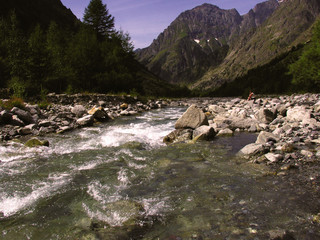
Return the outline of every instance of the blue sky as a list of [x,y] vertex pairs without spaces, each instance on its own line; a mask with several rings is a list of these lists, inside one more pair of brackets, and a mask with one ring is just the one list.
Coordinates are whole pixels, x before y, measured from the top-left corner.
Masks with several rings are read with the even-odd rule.
[[[103,0],[104,4],[106,4],[110,14],[114,16],[115,18],[116,29],[121,29],[125,32],[129,32],[133,43],[136,48],[143,48],[149,46],[152,42],[164,29],[168,27],[173,20],[182,12],[193,8],[204,3],[214,4],[223,9],[229,9],[236,8],[241,15],[246,13],[258,3],[265,0]],[[89,4],[90,0],[60,0],[68,9],[69,7],[77,17],[82,20],[85,7]]]

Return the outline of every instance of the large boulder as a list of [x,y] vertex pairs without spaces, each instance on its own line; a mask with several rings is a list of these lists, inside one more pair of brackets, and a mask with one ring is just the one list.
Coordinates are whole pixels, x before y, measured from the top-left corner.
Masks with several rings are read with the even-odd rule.
[[278,142],[279,141],[279,137],[275,135],[272,133],[264,131],[261,131],[257,138],[256,143],[259,144],[264,144],[270,141],[274,142]]
[[88,115],[86,116],[85,116],[81,118],[76,121],[77,124],[83,127],[86,126],[92,126],[94,122],[94,116],[92,115]]
[[287,111],[287,120],[292,121],[302,121],[306,119],[310,119],[311,117],[311,111],[306,109],[305,107],[301,106],[297,106],[293,108],[292,108]]
[[208,107],[208,111],[212,113],[223,113],[227,111],[223,108],[217,105],[211,105]]
[[76,117],[80,118],[81,117],[87,112],[84,106],[80,105],[74,105],[76,106],[72,107],[71,112],[76,115]]
[[93,107],[89,112],[88,110],[88,114],[92,115],[94,118],[100,121],[108,120],[109,118],[108,114],[105,111],[102,107]]
[[264,109],[260,109],[255,115],[256,119],[260,122],[268,124],[272,122],[276,117],[274,113],[270,110],[265,108]]
[[22,120],[25,124],[29,124],[34,123],[34,120],[31,114],[28,112],[19,108],[15,107],[10,111],[13,113],[13,114],[18,116],[18,118]]
[[203,125],[209,125],[207,117],[202,110],[195,105],[193,103],[187,110],[177,121],[175,125],[175,128],[178,129],[184,129],[188,128],[195,129]]
[[261,144],[253,143],[248,145],[247,145],[240,150],[238,154],[240,155],[244,155],[249,157],[252,156],[259,154],[264,152],[265,150],[264,146]]
[[204,125],[197,128],[193,131],[193,139],[200,140],[211,140],[215,137],[216,133],[213,127],[208,126]]

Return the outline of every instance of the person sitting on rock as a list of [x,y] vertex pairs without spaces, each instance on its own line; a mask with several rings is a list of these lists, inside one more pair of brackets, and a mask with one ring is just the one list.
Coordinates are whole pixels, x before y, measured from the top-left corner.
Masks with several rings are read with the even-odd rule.
[[251,91],[249,95],[247,100],[250,101],[251,100],[255,101],[255,97],[253,92]]

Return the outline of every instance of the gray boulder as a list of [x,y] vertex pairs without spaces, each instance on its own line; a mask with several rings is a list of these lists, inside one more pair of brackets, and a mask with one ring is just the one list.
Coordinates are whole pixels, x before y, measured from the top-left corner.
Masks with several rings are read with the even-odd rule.
[[301,106],[297,106],[293,108],[292,108],[287,111],[287,120],[292,121],[302,121],[306,119],[310,119],[311,117],[311,111],[306,109],[305,107]]
[[283,155],[279,154],[272,153],[269,153],[265,154],[265,157],[268,161],[273,162],[277,162],[283,159]]
[[279,140],[278,136],[274,135],[274,134],[269,132],[261,131],[256,141],[257,144],[264,144],[270,141],[274,142],[278,142]]
[[223,108],[217,105],[211,105],[208,107],[208,111],[212,113],[223,113],[227,111]]
[[85,116],[81,118],[80,118],[75,122],[79,125],[83,127],[86,126],[92,126],[94,122],[94,116],[92,115],[89,115]]
[[256,119],[260,122],[268,124],[272,122],[276,117],[274,113],[270,110],[265,108],[266,109],[262,109],[258,111],[255,115]]
[[84,106],[80,105],[75,105],[75,106],[71,108],[71,112],[78,118],[82,117],[83,115],[87,113],[87,112]]
[[197,128],[193,131],[193,139],[200,140],[211,140],[215,137],[216,133],[213,127],[208,126],[204,125]]
[[188,128],[195,129],[203,125],[209,125],[207,117],[200,108],[193,104],[187,110],[177,121],[175,125],[175,128],[178,129],[184,129]]
[[34,120],[31,114],[28,112],[24,110],[20,109],[16,107],[15,107],[10,111],[14,114],[18,116],[20,120],[22,120],[25,124],[29,124],[34,123]]
[[228,136],[232,136],[233,135],[233,131],[231,129],[225,128],[227,129],[223,129],[218,132],[217,136],[226,136],[224,137]]
[[238,154],[240,155],[244,155],[249,157],[252,156],[259,154],[264,152],[265,150],[264,146],[261,144],[254,143],[247,145],[243,148],[240,150]]

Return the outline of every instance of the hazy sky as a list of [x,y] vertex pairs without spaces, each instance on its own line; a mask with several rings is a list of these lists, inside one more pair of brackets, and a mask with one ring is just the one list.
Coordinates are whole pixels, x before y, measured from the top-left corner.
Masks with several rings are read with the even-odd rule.
[[[168,27],[173,20],[182,12],[193,8],[204,3],[214,4],[223,9],[229,9],[236,8],[241,15],[246,13],[258,3],[265,0],[103,0],[104,4],[106,4],[110,14],[114,16],[115,18],[116,29],[121,29],[125,32],[129,33],[136,48],[141,48],[149,46],[152,42],[164,29]],[[89,4],[90,0],[61,0],[66,7],[71,9],[74,14],[80,19],[82,20],[85,7]]]

